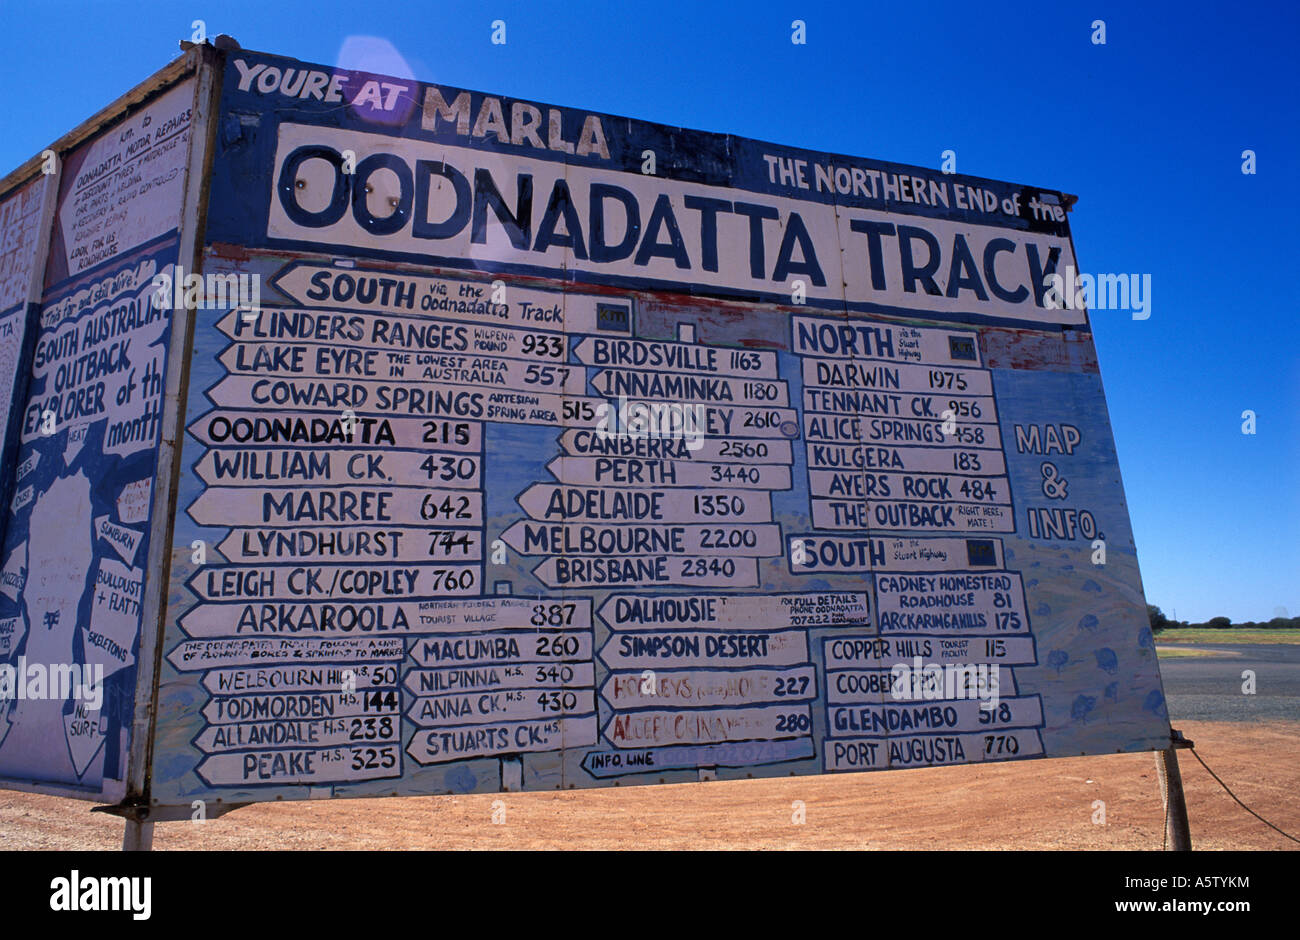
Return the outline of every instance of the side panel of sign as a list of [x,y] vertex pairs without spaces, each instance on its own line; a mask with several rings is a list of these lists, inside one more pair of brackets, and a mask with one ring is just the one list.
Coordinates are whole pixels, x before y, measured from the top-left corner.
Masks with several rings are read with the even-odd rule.
[[158,301],[155,278],[175,265],[193,86],[185,81],[63,156],[61,181],[26,396],[18,413],[17,481],[4,540],[0,621],[10,625],[11,638],[2,665],[6,687],[0,710],[0,777],[24,787],[110,800],[122,796],[136,688],[141,599],[152,519],[151,505],[171,310]]
[[[45,174],[26,183],[0,199],[0,362],[0,506],[7,507],[14,488],[21,407],[15,406],[25,395],[30,367],[34,330],[29,327],[33,314],[32,298],[39,292],[37,267],[43,262],[48,237],[41,232],[46,220],[47,195],[53,187],[54,174]],[[0,517],[0,546],[9,515],[6,510]]]

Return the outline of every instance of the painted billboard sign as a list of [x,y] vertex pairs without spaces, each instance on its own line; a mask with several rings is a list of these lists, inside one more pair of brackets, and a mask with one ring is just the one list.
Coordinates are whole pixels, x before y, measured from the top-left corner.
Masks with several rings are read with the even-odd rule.
[[[157,646],[157,687],[139,685],[154,708],[145,774],[133,793],[170,808],[193,803],[584,787],[884,769],[1164,748],[1170,730],[1087,312],[1049,292],[1050,277],[1076,263],[1061,192],[676,128],[242,51],[209,52],[221,71],[209,146],[190,157],[207,174],[197,255],[202,281],[185,362],[158,358],[167,322],[132,320],[136,397],[121,400],[120,368],[104,379],[121,419],[83,415],[80,449],[31,437],[33,493],[6,537],[6,578],[31,575],[33,542],[77,553],[74,650],[133,647],[131,624],[90,583],[128,594],[164,574],[142,569],[146,540],[165,531],[172,551]],[[65,281],[48,287],[47,346],[73,323],[100,324],[144,282],[182,257],[165,231],[101,260],[66,235],[50,252]],[[140,413],[140,376],[157,373],[185,385],[161,403],[182,441],[173,518],[151,518],[145,451],[109,444],[110,427]],[[85,538],[36,533],[30,520],[53,488],[85,517]],[[26,630],[43,614],[6,589],[4,615]],[[50,392],[38,356],[31,401]],[[95,307],[66,300],[90,289]]]
[[1074,261],[1061,194],[685,130],[253,54],[230,54],[208,208],[206,271],[262,277],[261,311],[226,309],[198,318],[167,630],[152,794],[162,802],[569,787],[871,769],[1164,747],[1169,727],[1086,313],[1050,304],[1045,278]]

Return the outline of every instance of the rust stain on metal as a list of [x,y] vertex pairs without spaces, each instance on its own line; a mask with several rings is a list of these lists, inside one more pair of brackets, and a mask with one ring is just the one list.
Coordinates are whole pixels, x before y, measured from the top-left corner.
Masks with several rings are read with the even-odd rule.
[[1030,370],[1099,372],[1098,365],[1090,334],[1073,331],[1063,331],[1059,333],[1047,333],[1011,328],[985,328],[980,335],[986,365],[991,368],[1006,368]]
[[227,243],[214,243],[208,247],[207,251],[215,257],[233,260],[244,261],[251,260],[252,252],[243,246]]

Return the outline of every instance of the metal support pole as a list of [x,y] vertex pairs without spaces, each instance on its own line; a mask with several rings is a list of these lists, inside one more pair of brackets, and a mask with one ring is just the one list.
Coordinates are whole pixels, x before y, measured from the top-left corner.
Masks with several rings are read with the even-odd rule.
[[155,824],[151,821],[142,821],[129,815],[123,818],[125,827],[122,848],[123,852],[151,851]]
[[1166,842],[1169,851],[1192,851],[1186,802],[1176,752],[1178,746],[1189,746],[1191,742],[1185,742],[1180,733],[1175,732],[1170,746],[1164,750],[1155,752],[1157,768],[1166,817]]

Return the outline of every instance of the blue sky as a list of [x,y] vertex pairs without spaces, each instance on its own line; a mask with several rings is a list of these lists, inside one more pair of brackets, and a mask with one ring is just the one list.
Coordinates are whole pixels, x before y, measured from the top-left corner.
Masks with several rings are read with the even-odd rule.
[[[1070,222],[1084,271],[1150,273],[1153,315],[1137,322],[1126,313],[1097,312],[1093,324],[1148,600],[1183,619],[1269,619],[1280,606],[1300,616],[1300,357],[1296,235],[1300,67],[1293,47],[1300,15],[1291,3],[1253,7],[1179,3],[769,3],[509,3],[370,2],[64,3],[53,0],[8,0],[0,14],[0,56],[9,91],[0,139],[0,174],[11,169],[173,58],[199,17],[211,36],[226,31],[251,48],[318,62],[399,71],[391,57],[357,58],[367,36],[389,41],[418,79],[829,151],[934,167],[951,148],[960,172],[1056,188],[1081,195]],[[1240,172],[1245,148],[1257,152],[1257,175]],[[807,45],[789,41],[794,19],[806,22]],[[491,22],[505,20],[507,43],[490,43]],[[1106,44],[1093,45],[1091,23],[1105,20]],[[1257,434],[1241,433],[1246,408],[1257,414]]]

